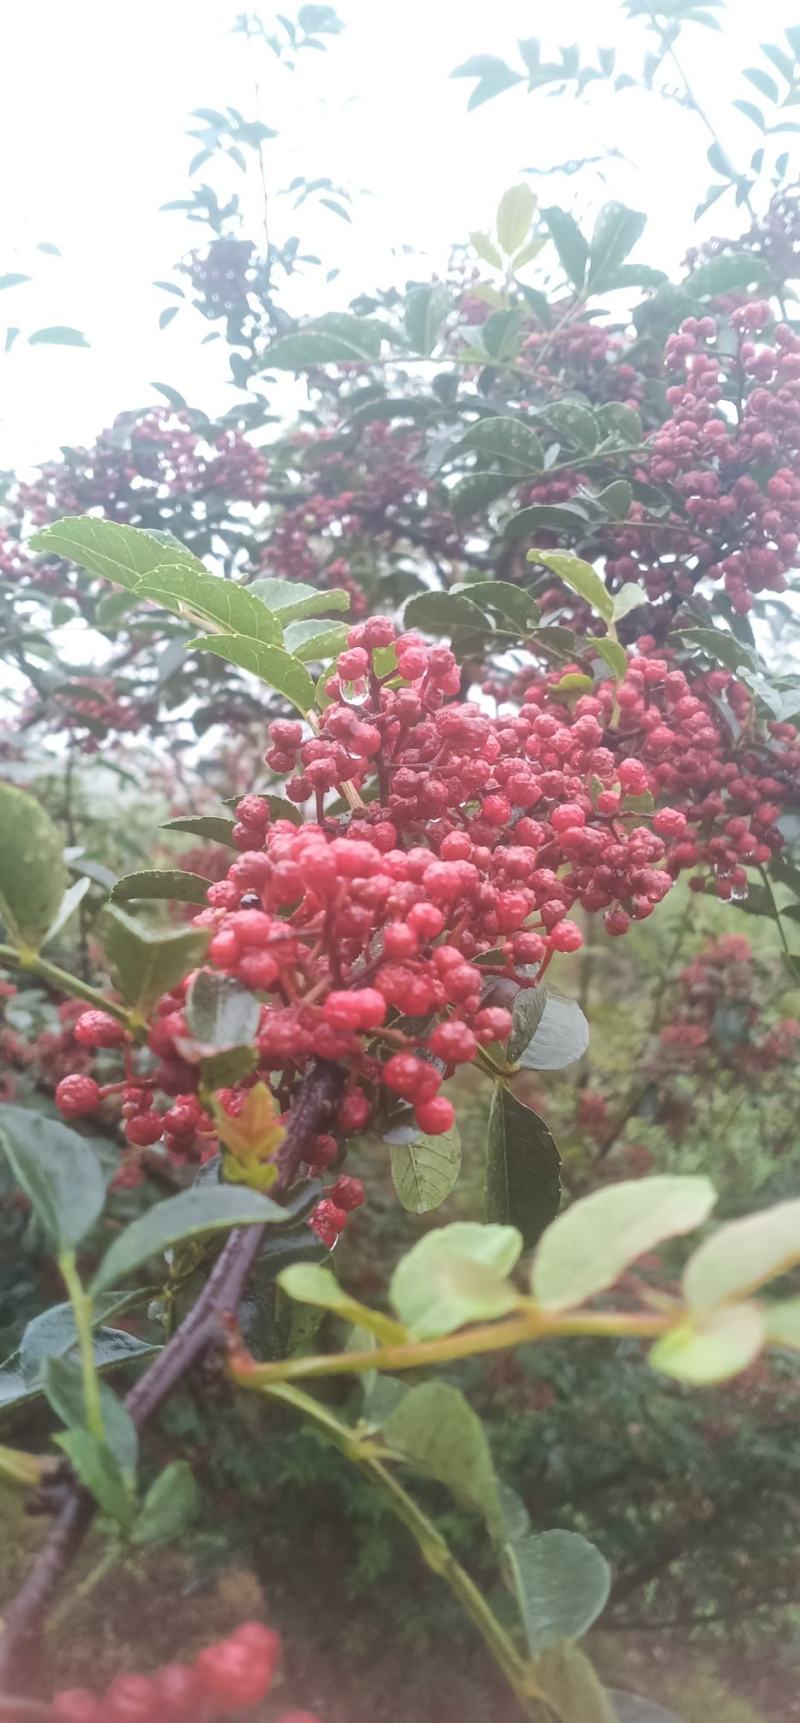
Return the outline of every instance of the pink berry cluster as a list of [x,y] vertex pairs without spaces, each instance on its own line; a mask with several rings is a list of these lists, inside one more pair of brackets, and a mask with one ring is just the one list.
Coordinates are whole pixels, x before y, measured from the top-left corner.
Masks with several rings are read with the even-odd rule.
[[[212,1723],[216,1718],[243,1715],[262,1703],[272,1687],[282,1651],[279,1633],[251,1620],[227,1637],[204,1649],[192,1664],[173,1662],[150,1675],[132,1674],[116,1677],[101,1697],[86,1688],[64,1689],[54,1695],[50,1715],[60,1723]],[[311,1713],[294,1710],[282,1712],[276,1723],[320,1723]]]

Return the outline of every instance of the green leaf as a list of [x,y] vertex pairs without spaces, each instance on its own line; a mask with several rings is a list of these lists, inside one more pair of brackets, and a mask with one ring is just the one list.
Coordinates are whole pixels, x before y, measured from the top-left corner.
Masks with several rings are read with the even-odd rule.
[[318,662],[328,660],[338,655],[347,646],[348,628],[345,623],[309,619],[297,621],[288,625],[285,632],[285,649],[302,662]]
[[520,1298],[506,1277],[515,1265],[522,1250],[522,1237],[513,1227],[460,1222],[427,1233],[397,1265],[390,1284],[390,1300],[398,1316],[416,1340],[447,1334],[469,1322],[497,1318],[516,1308]]
[[618,202],[610,202],[599,211],[593,234],[590,253],[588,286],[590,290],[601,291],[624,261],[640,237],[646,224],[646,215],[630,209]]
[[680,628],[678,631],[682,639],[699,648],[714,661],[735,672],[743,666],[752,666],[753,656],[752,650],[736,639],[734,635],[710,628]]
[[[24,1383],[29,1387],[40,1384],[43,1365],[48,1358],[67,1358],[74,1362],[78,1360],[78,1338],[72,1306],[68,1303],[61,1303],[46,1310],[27,1325],[20,1343],[18,1357]],[[94,1332],[93,1346],[95,1363],[98,1369],[111,1365],[150,1356],[157,1348],[126,1331],[100,1325]],[[105,1312],[120,1309],[120,1296],[114,1293],[98,1302],[93,1313],[96,1320],[100,1320]]]
[[649,599],[645,590],[637,583],[628,582],[624,584],[620,590],[613,596],[613,621],[617,623],[641,605],[649,603]]
[[178,1460],[171,1463],[159,1474],[147,1494],[132,1530],[132,1542],[138,1546],[167,1542],[182,1534],[192,1522],[198,1508],[198,1489],[191,1466],[187,1460]]
[[512,1009],[512,1028],[510,1037],[504,1046],[498,1046],[499,1054],[506,1059],[509,1065],[517,1065],[522,1055],[532,1039],[542,1019],[549,995],[545,986],[520,988],[514,999]]
[[221,623],[227,633],[237,634],[277,646],[284,642],[280,622],[252,590],[194,567],[164,564],[154,572],[138,581],[136,591],[139,596],[167,602],[167,607],[184,614]]
[[476,230],[469,235],[471,245],[481,259],[492,267],[499,270],[503,267],[501,254],[491,241],[490,236]]
[[537,200],[529,185],[524,183],[508,189],[501,198],[496,217],[496,230],[501,249],[507,258],[511,257],[525,244],[535,213]]
[[800,1348],[800,1298],[793,1298],[774,1302],[762,1308],[761,1313],[764,1320],[768,1344],[792,1348]]
[[283,369],[300,370],[324,364],[357,361],[363,363],[379,358],[381,342],[384,332],[379,324],[369,319],[361,319],[345,314],[330,314],[305,324],[299,332],[280,338],[264,355],[264,369]]
[[589,1660],[578,1646],[566,1641],[548,1648],[537,1660],[535,1667],[536,1677],[560,1723],[619,1723],[618,1717]]
[[28,346],[51,345],[89,347],[90,344],[83,333],[74,328],[67,326],[48,326],[40,329],[32,333],[28,338]]
[[208,573],[202,563],[170,538],[166,541],[141,529],[88,517],[65,517],[40,531],[28,541],[31,549],[50,555],[57,555],[124,588],[135,591],[139,579],[147,576],[160,566],[186,565],[204,574]]
[[543,564],[569,587],[583,598],[607,622],[613,620],[613,597],[608,591],[603,580],[589,564],[568,552],[553,552],[536,549],[527,552],[527,560]]
[[110,1287],[152,1258],[185,1240],[242,1225],[279,1224],[291,1219],[287,1211],[254,1190],[239,1186],[196,1186],[156,1205],[131,1223],[113,1242],[102,1261],[91,1286],[92,1296]]
[[450,308],[450,298],[445,288],[437,283],[413,288],[407,296],[405,311],[405,327],[413,352],[430,356],[440,337]]
[[267,607],[279,617],[282,626],[303,617],[315,617],[324,616],[329,612],[346,612],[350,606],[350,594],[342,588],[316,588],[303,583],[276,577],[265,577],[252,582],[248,590],[258,596]]
[[[543,1010],[531,1038],[518,1056],[519,1065],[525,1070],[560,1070],[582,1058],[589,1044],[589,1026],[584,1013],[577,1002],[545,989],[546,996]],[[514,1010],[525,1010],[518,995]]]
[[161,994],[168,991],[201,961],[208,943],[209,930],[189,928],[166,933],[150,931],[117,907],[109,905],[103,912],[100,926],[103,948],[117,976],[124,1001],[140,1016],[145,1016]]
[[208,651],[249,672],[283,695],[304,715],[313,708],[315,694],[314,683],[305,666],[283,649],[238,636],[221,636],[190,640],[187,645],[190,650]]
[[457,1126],[453,1125],[448,1131],[437,1136],[418,1135],[406,1143],[391,1143],[390,1150],[392,1180],[397,1194],[404,1208],[413,1213],[423,1214],[434,1210],[445,1200],[457,1182],[461,1166],[461,1143]]
[[277,1277],[278,1284],[287,1295],[296,1301],[329,1310],[362,1329],[386,1339],[390,1337],[388,1330],[394,1330],[393,1338],[398,1332],[393,1323],[379,1312],[374,1312],[346,1293],[330,1270],[317,1264],[296,1262],[281,1271]]
[[70,878],[63,860],[61,835],[41,805],[25,792],[4,784],[0,788],[0,913],[13,943],[19,950],[38,951],[58,915]]
[[519,251],[515,254],[512,260],[512,265],[515,276],[530,262],[534,260],[549,242],[548,236],[542,235],[533,238]]
[[514,540],[530,536],[541,529],[552,530],[572,536],[585,536],[589,527],[588,515],[576,506],[553,504],[540,504],[528,506],[510,517],[505,526],[505,536]]
[[0,276],[0,290],[5,290],[29,281],[33,278],[25,274],[17,272],[8,272]]
[[509,474],[503,475],[496,472],[474,472],[461,479],[448,490],[449,502],[454,518],[459,520],[483,510],[500,497],[506,494],[515,482]]
[[398,1402],[383,1425],[383,1437],[387,1445],[419,1471],[441,1483],[457,1501],[483,1515],[491,1535],[502,1525],[502,1515],[498,1482],[483,1424],[460,1391],[444,1383],[432,1381],[412,1388]]
[[615,521],[623,521],[628,518],[633,498],[633,487],[629,481],[621,479],[612,482],[595,494],[594,500],[597,505],[603,508],[607,515]]
[[641,420],[636,410],[620,402],[610,402],[596,408],[595,415],[606,437],[627,445],[637,445],[642,442],[643,430]]
[[466,594],[440,591],[420,593],[411,598],[406,604],[403,616],[404,629],[420,628],[428,633],[452,636],[454,629],[462,627],[486,633],[489,625],[482,611]]
[[702,264],[689,275],[684,284],[685,291],[695,298],[704,299],[760,284],[769,281],[770,272],[765,260],[753,253],[733,253],[719,255]]
[[219,816],[191,816],[174,818],[162,823],[162,829],[187,833],[207,840],[224,844],[228,847],[235,848],[232,837],[235,821]]
[[530,1535],[505,1546],[504,1552],[512,1575],[531,1655],[535,1657],[561,1640],[573,1641],[583,1636],[605,1607],[610,1592],[611,1572],[608,1564],[596,1546],[577,1533],[556,1529],[537,1535]]
[[687,1304],[695,1310],[711,1310],[727,1301],[744,1298],[767,1282],[787,1272],[800,1261],[800,1198],[775,1205],[721,1226],[697,1248],[686,1264],[683,1277],[683,1292]]
[[465,592],[471,603],[478,604],[481,609],[499,613],[503,623],[497,625],[504,627],[511,622],[523,638],[527,637],[539,622],[539,608],[531,594],[523,588],[500,580],[471,582]]
[[124,876],[115,883],[109,895],[112,902],[152,899],[188,902],[203,907],[207,907],[207,894],[210,882],[207,878],[196,874],[175,869],[144,870]]
[[487,1145],[487,1217],[489,1221],[514,1225],[521,1233],[525,1248],[530,1248],[558,1213],[560,1201],[560,1158],[555,1141],[545,1121],[503,1085],[497,1084],[494,1090],[489,1115]]
[[64,1450],[79,1480],[95,1499],[102,1513],[116,1522],[125,1530],[129,1529],[135,1515],[135,1501],[121,1468],[110,1449],[99,1437],[84,1429],[72,1428],[56,1437],[57,1444]]
[[653,1368],[677,1379],[697,1386],[717,1383],[748,1368],[759,1355],[767,1339],[767,1329],[763,1313],[756,1305],[741,1303],[708,1313],[704,1318],[679,1324],[667,1332],[650,1350],[648,1361]]
[[0,1108],[0,1139],[17,1181],[29,1197],[37,1217],[51,1240],[56,1254],[67,1251],[79,1243],[92,1226],[102,1210],[105,1198],[105,1181],[99,1160],[84,1138],[62,1124],[21,1107],[2,1104]]
[[208,1054],[241,1047],[254,1039],[260,1021],[260,1007],[255,995],[231,977],[206,969],[201,969],[190,983],[185,1010],[187,1027],[192,1038]]
[[522,421],[512,417],[491,416],[479,420],[469,427],[457,444],[449,450],[448,459],[474,448],[481,454],[508,464],[522,474],[539,473],[543,470],[543,451],[538,436]]
[[[45,1360],[42,1371],[42,1382],[46,1398],[57,1415],[68,1428],[87,1429],[87,1419],[82,1373],[78,1365],[62,1357],[50,1356]],[[105,1443],[111,1450],[122,1471],[134,1477],[138,1454],[138,1441],[135,1426],[123,1403],[108,1385],[100,1381],[98,1385]]]
[[548,423],[556,430],[560,437],[565,438],[579,450],[590,453],[596,448],[598,441],[598,424],[593,412],[577,402],[570,400],[561,400],[548,407],[546,415]]
[[97,604],[94,621],[97,628],[101,630],[114,630],[122,619],[129,615],[136,606],[136,599],[130,590],[104,592]]
[[706,1219],[717,1198],[713,1186],[704,1176],[662,1176],[620,1182],[578,1200],[548,1228],[539,1246],[533,1264],[531,1283],[534,1297],[548,1310],[574,1308],[613,1284],[634,1261],[668,1239],[695,1229]]
[[589,246],[573,217],[558,207],[552,206],[541,211],[555,244],[559,259],[569,280],[580,290],[584,285],[589,257]]
[[75,881],[66,889],[56,914],[41,942],[40,950],[54,940],[67,924],[91,887],[91,879],[87,876]]
[[617,681],[621,681],[626,676],[628,665],[628,658],[625,648],[617,641],[608,637],[594,637],[588,636],[585,641],[594,651],[610,668]]

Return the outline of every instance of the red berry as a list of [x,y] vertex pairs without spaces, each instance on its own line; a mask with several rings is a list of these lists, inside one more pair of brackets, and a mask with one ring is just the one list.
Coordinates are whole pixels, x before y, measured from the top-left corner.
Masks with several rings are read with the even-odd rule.
[[96,1082],[89,1076],[76,1073],[63,1078],[57,1086],[55,1093],[56,1104],[65,1117],[71,1118],[83,1116],[94,1111],[100,1099],[100,1091]]
[[578,950],[583,944],[583,935],[578,925],[569,920],[560,920],[550,931],[550,942],[554,950],[563,953],[569,953]]
[[227,1710],[241,1710],[260,1703],[269,1691],[275,1668],[275,1660],[263,1646],[253,1645],[236,1635],[204,1650],[199,1656],[195,1666],[205,1694]]
[[347,1211],[328,1198],[317,1204],[308,1222],[326,1248],[331,1249],[335,1243],[347,1220]]
[[66,1723],[102,1723],[103,1713],[100,1702],[88,1689],[81,1688],[58,1691],[53,1698],[51,1708],[54,1717]]
[[365,1197],[364,1183],[358,1178],[346,1175],[341,1175],[327,1193],[331,1201],[341,1209],[349,1212],[364,1203]]
[[457,1019],[452,1019],[438,1025],[432,1032],[428,1041],[428,1046],[431,1052],[451,1064],[465,1063],[473,1059],[477,1050],[477,1042],[474,1034],[468,1025]]
[[160,1713],[156,1683],[151,1678],[141,1675],[132,1674],[116,1677],[105,1693],[103,1715],[108,1723],[159,1723]]
[[444,1096],[435,1096],[428,1100],[417,1103],[415,1107],[415,1118],[422,1131],[430,1136],[445,1133],[454,1123],[455,1115],[453,1105]]
[[109,1014],[100,1010],[90,1010],[81,1014],[74,1026],[73,1032],[75,1040],[82,1046],[88,1048],[111,1048],[119,1046],[124,1042],[126,1035],[125,1027]]
[[348,991],[332,991],[325,1000],[323,1009],[326,1018],[334,1027],[344,1030],[367,1030],[377,1028],[385,1021],[387,1006],[384,996],[374,988],[362,988]]
[[344,1096],[338,1107],[338,1121],[344,1131],[348,1134],[362,1129],[369,1120],[371,1109],[366,1096],[359,1092],[353,1092]]
[[164,1124],[162,1116],[156,1112],[153,1111],[139,1114],[126,1122],[125,1134],[129,1142],[139,1147],[150,1146],[159,1141],[163,1134]]
[[248,950],[238,961],[236,968],[237,977],[247,987],[258,991],[270,988],[277,978],[279,973],[278,965],[270,953],[264,950]]
[[157,1716],[160,1723],[194,1723],[198,1717],[203,1694],[202,1683],[195,1668],[183,1663],[175,1662],[163,1667],[154,1678],[158,1704]]
[[678,810],[671,808],[662,808],[656,812],[653,821],[654,830],[662,836],[667,837],[681,837],[686,829],[687,821],[685,814]]

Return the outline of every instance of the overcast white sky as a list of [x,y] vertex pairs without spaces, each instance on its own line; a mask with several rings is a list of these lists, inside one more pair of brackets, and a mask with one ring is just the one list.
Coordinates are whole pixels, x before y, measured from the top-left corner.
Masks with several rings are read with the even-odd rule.
[[[89,336],[91,351],[17,347],[0,362],[0,467],[34,463],[67,442],[87,441],[121,409],[152,401],[151,381],[169,381],[200,406],[215,409],[227,404],[222,343],[200,349],[196,319],[182,316],[161,334],[157,314],[169,301],[151,285],[197,238],[180,215],[159,213],[160,203],[186,193],[187,115],[195,106],[232,104],[251,115],[255,78],[262,81],[262,117],[281,134],[266,150],[269,181],[276,189],[297,173],[324,174],[365,191],[352,229],[325,213],[293,218],[282,199],[273,206],[276,232],[300,231],[309,248],[343,270],[327,303],[342,308],[352,292],[403,277],[405,265],[393,257],[405,242],[441,267],[450,243],[489,222],[500,193],[526,169],[617,147],[627,160],[611,164],[605,188],[593,170],[550,187],[549,194],[585,213],[611,194],[650,211],[652,224],[639,253],[652,263],[674,264],[691,240],[691,211],[711,174],[703,165],[704,143],[697,119],[635,93],[598,92],[588,104],[530,99],[519,89],[468,115],[466,82],[448,80],[451,69],[474,52],[513,58],[515,37],[540,34],[547,50],[576,39],[586,46],[634,43],[616,0],[429,0],[339,0],[346,33],[332,40],[327,55],[305,55],[302,73],[290,78],[268,53],[229,33],[240,6],[227,0],[3,0],[0,10],[1,271],[35,269],[35,284],[2,294],[2,322],[75,324]],[[755,146],[755,130],[728,107],[733,96],[755,92],[739,85],[738,67],[755,62],[758,40],[777,40],[798,15],[796,0],[729,0],[725,37],[694,29],[684,56],[736,157]],[[731,231],[732,214],[709,216],[705,231]],[[61,260],[33,251],[40,240],[59,245]],[[308,310],[319,310],[319,283],[309,284]]]

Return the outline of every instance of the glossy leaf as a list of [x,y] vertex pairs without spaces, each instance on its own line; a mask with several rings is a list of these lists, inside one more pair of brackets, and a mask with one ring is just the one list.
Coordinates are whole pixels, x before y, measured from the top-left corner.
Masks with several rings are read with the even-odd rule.
[[101,920],[101,933],[104,950],[118,978],[120,988],[127,1005],[144,1017],[161,994],[170,990],[203,958],[208,942],[210,930],[189,928],[162,933],[151,931],[114,905],[110,905],[104,910]]
[[497,1531],[502,1521],[498,1483],[484,1427],[464,1396],[458,1389],[442,1382],[431,1381],[412,1388],[401,1398],[383,1424],[383,1438],[387,1445],[422,1473],[435,1479],[447,1488],[457,1501],[483,1515],[491,1532]]
[[103,1208],[105,1197],[105,1179],[97,1156],[80,1135],[63,1124],[18,1106],[2,1105],[0,1109],[0,1139],[16,1179],[29,1198],[39,1221],[49,1236],[56,1254],[69,1250],[79,1243],[92,1226]]
[[559,259],[571,283],[580,290],[584,284],[589,258],[589,247],[576,222],[570,214],[555,206],[543,209],[542,214],[555,244]]
[[501,1083],[494,1090],[490,1108],[487,1138],[487,1220],[512,1225],[521,1233],[525,1248],[533,1246],[558,1212],[560,1201],[560,1158],[555,1141],[545,1121]]
[[222,625],[226,633],[240,634],[273,645],[282,646],[283,635],[280,623],[262,600],[251,589],[196,568],[164,564],[148,576],[138,581],[136,591],[140,596],[166,602],[169,608],[217,622]]
[[189,1034],[206,1055],[240,1047],[252,1041],[258,1028],[261,1008],[256,997],[233,978],[208,969],[201,969],[192,980],[188,993],[184,1013]]
[[210,652],[247,671],[283,695],[304,715],[313,708],[315,693],[314,682],[303,664],[281,648],[234,635],[220,635],[188,641],[189,649]]
[[21,950],[36,951],[47,938],[61,908],[70,877],[63,859],[61,835],[47,813],[31,795],[5,784],[0,784],[0,916],[5,924],[10,940]]
[[710,1310],[728,1301],[746,1298],[751,1292],[788,1271],[800,1262],[800,1198],[775,1205],[721,1226],[697,1248],[686,1265],[683,1277],[683,1291],[687,1304],[697,1311]]
[[162,829],[191,834],[205,840],[221,843],[228,847],[235,848],[231,838],[235,821],[219,816],[201,815],[197,816],[179,817],[163,822]]
[[536,209],[536,198],[528,183],[522,183],[508,189],[501,198],[496,214],[496,231],[501,248],[507,258],[511,258],[523,245],[527,239]]
[[576,1532],[555,1529],[526,1537],[505,1546],[504,1552],[511,1573],[532,1657],[537,1657],[549,1647],[563,1640],[575,1640],[583,1636],[605,1607],[610,1592],[611,1572],[608,1564],[596,1546]]
[[251,583],[248,590],[258,596],[267,607],[279,617],[282,626],[301,618],[326,616],[329,612],[344,612],[348,610],[351,602],[349,593],[340,588],[318,588],[279,577],[263,577]]
[[114,1285],[144,1263],[184,1240],[239,1226],[287,1223],[287,1211],[256,1191],[245,1188],[217,1185],[195,1187],[156,1205],[133,1221],[113,1242],[102,1261],[92,1283],[93,1295]]
[[348,626],[343,622],[308,620],[295,621],[287,626],[284,637],[286,650],[302,662],[322,662],[332,659],[347,646]]
[[679,1380],[698,1386],[720,1382],[748,1368],[759,1355],[767,1339],[767,1329],[763,1313],[756,1305],[743,1303],[729,1306],[708,1313],[696,1322],[688,1321],[671,1329],[650,1349],[649,1362],[653,1368]]
[[426,1234],[398,1264],[390,1282],[390,1300],[397,1314],[416,1340],[446,1334],[471,1321],[489,1320],[515,1309],[519,1296],[506,1277],[517,1262],[522,1249],[522,1236],[512,1227],[458,1222]]
[[166,542],[154,534],[129,526],[88,517],[65,517],[39,531],[29,542],[30,548],[38,552],[60,556],[93,573],[131,590],[135,590],[139,581],[161,566],[187,565],[203,574],[208,573],[204,565],[170,538]]
[[449,1131],[436,1136],[418,1135],[406,1143],[391,1143],[390,1148],[391,1173],[395,1190],[404,1208],[410,1212],[420,1214],[429,1212],[439,1207],[457,1183],[461,1166],[461,1143],[457,1126],[453,1125]]
[[576,1307],[613,1284],[634,1261],[668,1239],[696,1229],[707,1218],[717,1198],[713,1187],[704,1176],[664,1176],[619,1182],[579,1199],[548,1228],[534,1258],[531,1282],[534,1297],[547,1309],[556,1310]]
[[535,549],[528,552],[528,560],[543,564],[572,590],[579,594],[605,621],[612,621],[614,612],[612,595],[608,591],[603,580],[590,564],[568,553]]
[[[524,1070],[560,1070],[573,1063],[583,1056],[589,1045],[589,1026],[584,1013],[576,1001],[546,990],[545,1005],[531,1038],[518,1056],[518,1063]],[[515,1005],[519,1008],[519,998]]]
[[196,874],[175,869],[156,869],[127,875],[117,880],[110,893],[111,902],[143,900],[150,899],[188,902],[206,908],[209,879]]

